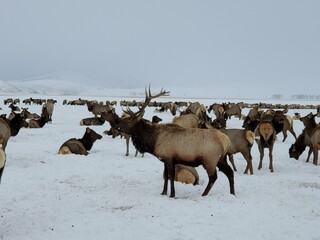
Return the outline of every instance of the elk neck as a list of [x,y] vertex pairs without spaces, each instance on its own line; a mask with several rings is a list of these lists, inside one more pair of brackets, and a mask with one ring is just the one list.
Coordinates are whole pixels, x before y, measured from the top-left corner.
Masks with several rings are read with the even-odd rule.
[[153,154],[155,150],[155,147],[158,130],[157,125],[147,120],[143,119],[141,119],[133,126],[131,134],[133,144],[139,152],[143,153],[146,152]]

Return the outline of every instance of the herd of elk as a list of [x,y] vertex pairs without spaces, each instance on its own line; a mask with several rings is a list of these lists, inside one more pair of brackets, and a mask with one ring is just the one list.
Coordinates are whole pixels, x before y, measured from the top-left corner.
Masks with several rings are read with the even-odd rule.
[[[253,168],[251,150],[255,139],[260,155],[258,170],[262,168],[265,147],[269,150],[269,169],[273,173],[273,150],[277,134],[283,132],[283,143],[287,138],[288,130],[296,140],[289,150],[289,156],[296,159],[309,147],[307,162],[313,152],[313,164],[318,165],[318,152],[320,148],[320,126],[314,119],[320,115],[319,107],[316,114],[311,113],[304,117],[297,113],[295,117],[301,121],[305,127],[301,134],[297,137],[294,131],[292,118],[288,115],[289,106],[283,106],[283,110],[276,110],[271,106],[265,111],[260,109],[261,104],[252,106],[247,116],[243,117],[242,112],[243,104],[215,103],[207,107],[198,102],[190,102],[185,105],[174,102],[158,103],[150,100],[170,94],[162,89],[158,94],[152,95],[150,87],[145,92],[145,100],[141,102],[120,102],[129,106],[138,106],[138,111],[133,112],[128,106],[127,110],[123,110],[124,116],[117,115],[113,106],[117,103],[106,101],[106,104],[79,99],[79,105],[86,105],[88,110],[95,116],[81,119],[80,125],[102,125],[107,121],[111,126],[110,130],[104,132],[114,136],[119,135],[124,136],[126,140],[126,156],[129,156],[129,145],[131,140],[136,149],[136,154],[150,153],[164,163],[163,176],[164,180],[162,194],[166,196],[170,181],[170,197],[175,197],[175,189],[174,180],[195,185],[199,183],[199,176],[195,167],[202,165],[208,176],[208,182],[202,196],[206,196],[210,191],[217,178],[217,168],[227,176],[229,183],[230,193],[235,195],[234,178],[234,171],[237,171],[233,155],[240,152],[247,163],[244,174],[253,174]],[[19,102],[10,100],[6,101],[12,111],[7,119],[6,114],[0,115],[0,183],[6,161],[6,148],[9,138],[17,135],[21,128],[41,128],[47,123],[51,123],[55,101],[29,98],[30,102],[42,105],[41,115],[30,113],[26,107],[19,114],[20,108],[14,105]],[[95,141],[103,137],[88,126],[82,138],[72,138],[64,142],[59,149],[59,154],[71,154],[88,155]],[[165,123],[158,123],[162,120],[155,115],[150,122],[144,116],[146,107],[160,107],[159,112],[170,110],[173,117],[171,122]],[[226,124],[233,115],[243,120],[243,129],[227,128]],[[212,110],[216,118],[212,120],[208,115]],[[232,168],[228,165],[227,156],[231,162]],[[23,103],[30,104],[26,98]],[[180,116],[175,116],[177,111],[180,112]],[[180,106],[184,106],[185,110],[180,110]]]

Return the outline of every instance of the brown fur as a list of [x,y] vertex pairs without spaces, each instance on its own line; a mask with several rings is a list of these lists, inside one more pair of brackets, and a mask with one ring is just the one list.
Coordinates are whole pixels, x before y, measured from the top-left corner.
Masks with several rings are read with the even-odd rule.
[[73,153],[81,155],[88,155],[88,151],[86,149],[83,145],[82,143],[75,139],[71,139],[67,141],[60,147],[59,152],[59,154],[63,154],[63,155],[67,154],[71,154]]
[[99,114],[100,115],[104,112],[105,112],[109,111],[113,109],[112,105],[106,104],[107,105],[100,104],[96,102],[92,101],[93,102],[87,102],[87,105],[88,111],[93,113],[96,118]]
[[179,116],[174,117],[172,121],[172,123],[173,123],[186,128],[198,128],[199,124],[199,119],[195,114],[191,113],[190,114],[186,114]]
[[54,102],[50,101],[46,102],[44,105],[43,103],[42,110],[42,114],[40,115],[44,116],[43,115],[47,116],[49,120],[48,122],[50,123],[52,122],[52,118],[54,107]]
[[6,160],[6,154],[4,150],[2,148],[2,144],[0,144],[0,182],[1,184],[1,180],[5,166]]
[[90,118],[85,118],[80,120],[80,125],[83,126],[83,125],[87,126],[96,125],[103,125],[105,121],[105,120],[99,117],[94,117]]
[[313,158],[313,163],[314,165],[318,165],[318,152],[320,148],[320,125],[317,125],[314,129],[311,136],[311,142],[313,150],[314,160]]
[[4,149],[5,151],[7,144],[7,143],[9,139],[11,136],[11,132],[10,127],[6,121],[4,119],[0,118],[0,144],[2,144],[3,151]]
[[193,167],[183,165],[179,164],[176,164],[175,167],[175,181],[178,181],[182,183],[189,184],[198,185],[199,183],[199,176],[197,170]]
[[36,113],[30,113],[28,110],[28,108],[22,108],[22,110],[21,114],[22,118],[27,119],[35,119],[41,117]]
[[249,169],[250,170],[250,174],[253,174],[252,158],[251,151],[251,147],[252,147],[255,135],[252,131],[243,129],[225,129],[223,128],[219,130],[228,136],[231,142],[231,144],[229,148],[227,154],[228,152],[229,159],[233,167],[234,171],[237,171],[236,167],[234,163],[234,159],[233,155],[240,152],[243,156],[247,162],[247,165],[244,174],[248,174]]
[[95,141],[102,138],[102,136],[93,130],[88,127],[87,126],[85,133],[81,139],[78,139],[72,138],[63,143],[59,149],[59,154],[68,154],[72,153],[82,155],[88,155],[88,151],[90,151]]
[[255,130],[255,135],[260,136],[260,139],[256,139],[258,146],[260,154],[260,160],[258,168],[260,170],[262,167],[262,163],[264,156],[264,148],[268,148],[269,150],[269,168],[271,172],[274,172],[273,165],[273,155],[272,153],[275,140],[276,136],[276,132],[271,122],[263,122],[258,125],[257,130],[256,132]]
[[175,124],[156,124],[142,118],[145,109],[149,104],[151,99],[169,94],[163,90],[158,94],[153,97],[149,86],[149,93],[146,89],[146,99],[139,111],[135,113],[129,110],[130,117],[120,122],[117,127],[126,133],[131,135],[134,146],[141,152],[148,152],[155,156],[164,163],[164,184],[162,194],[166,196],[167,192],[168,180],[170,179],[171,192],[169,197],[175,197],[174,178],[175,180],[175,164],[181,164],[193,167],[202,165],[207,172],[209,180],[206,188],[202,195],[204,196],[208,194],[217,178],[216,166],[228,177],[230,190],[230,194],[235,194],[234,185],[234,176],[233,171],[227,163],[225,156],[230,145],[230,139],[224,134],[217,130],[213,129],[185,128]]

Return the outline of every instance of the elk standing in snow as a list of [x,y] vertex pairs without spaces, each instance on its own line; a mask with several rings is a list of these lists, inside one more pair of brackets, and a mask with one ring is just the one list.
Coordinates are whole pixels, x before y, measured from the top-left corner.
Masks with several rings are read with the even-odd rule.
[[167,195],[168,179],[170,179],[171,192],[169,197],[175,197],[174,178],[175,180],[175,164],[181,164],[191,166],[197,166],[202,165],[208,174],[209,181],[202,196],[207,195],[212,187],[217,178],[217,167],[228,177],[230,190],[230,194],[235,194],[234,185],[234,174],[232,168],[227,164],[226,157],[227,150],[230,145],[230,140],[226,135],[217,130],[213,129],[184,128],[175,124],[156,124],[144,119],[143,118],[144,110],[150,101],[154,98],[167,95],[169,93],[163,90],[158,94],[152,97],[150,87],[148,93],[146,89],[146,97],[144,102],[139,111],[134,113],[128,109],[130,116],[119,123],[118,129],[131,135],[134,146],[141,152],[147,152],[153,155],[164,163],[164,184],[162,194]]

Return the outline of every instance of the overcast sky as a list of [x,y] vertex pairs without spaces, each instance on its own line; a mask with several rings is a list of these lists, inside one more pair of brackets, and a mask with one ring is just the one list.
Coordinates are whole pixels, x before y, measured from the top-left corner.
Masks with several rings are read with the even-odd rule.
[[[116,0],[112,1],[104,0],[0,0],[0,80],[31,78],[46,75],[73,75],[89,79],[94,83],[106,86],[110,83],[114,86],[133,85],[145,86],[150,82],[154,85],[168,87],[183,84],[190,87],[201,86],[210,86],[214,92],[215,86],[228,90],[244,91],[244,89],[269,91],[273,93],[285,93],[286,89],[298,93],[319,94],[320,83],[320,0],[268,0],[264,1],[254,0],[215,1],[193,0]],[[270,84],[272,91],[268,90]]]

